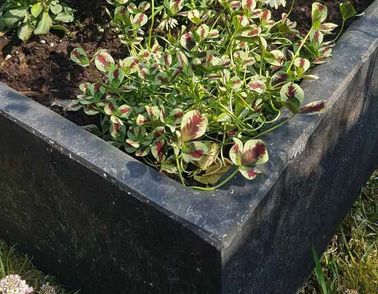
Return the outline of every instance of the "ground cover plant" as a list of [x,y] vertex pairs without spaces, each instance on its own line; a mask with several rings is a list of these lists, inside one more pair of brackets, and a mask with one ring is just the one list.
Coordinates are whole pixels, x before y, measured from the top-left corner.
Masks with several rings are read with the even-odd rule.
[[[288,19],[296,1],[291,1],[291,8],[278,19],[273,19],[271,9],[284,5],[287,1],[258,1],[254,0],[232,1],[166,1],[161,4],[150,2],[111,1],[116,7],[111,14],[113,27],[126,47],[129,56],[116,62],[106,50],[100,50],[93,55],[92,61],[104,77],[96,83],[84,83],[79,86],[82,92],[78,97],[77,109],[82,107],[87,115],[101,115],[101,125],[97,132],[116,146],[124,149],[164,172],[177,175],[184,186],[192,180],[211,187],[192,187],[197,189],[210,190],[220,187],[240,172],[246,179],[253,180],[261,171],[258,166],[268,162],[268,149],[260,137],[283,124],[279,120],[285,108],[293,114],[304,113],[317,113],[325,108],[325,101],[317,101],[303,106],[304,92],[298,83],[303,79],[317,79],[307,73],[312,65],[323,63],[332,53],[335,40],[325,41],[325,35],[331,34],[337,25],[327,22],[327,7],[317,2],[312,4],[312,26],[305,35],[298,31],[295,22]],[[75,48],[71,54],[71,60],[84,67],[90,66],[90,59],[82,48]],[[349,2],[340,5],[344,20],[355,15],[354,7]]]
[[17,35],[21,40],[25,41],[29,39],[33,33],[37,35],[43,35],[49,33],[51,28],[60,29],[65,29],[58,23],[68,23],[73,21],[73,9],[71,8],[62,1],[58,0],[6,0],[0,7],[0,36],[11,30],[17,30]]
[[45,275],[34,267],[31,261],[27,256],[22,254],[15,250],[15,247],[10,247],[0,240],[0,294],[33,294],[31,293],[40,294],[76,294],[80,292],[70,292],[65,290],[59,285],[58,285],[53,277]]
[[[39,39],[32,38],[30,42],[11,49],[12,43],[0,44],[4,56],[0,68],[0,79],[15,88],[63,114],[69,108],[63,98],[71,98],[77,91],[77,84],[81,83],[79,96],[80,106],[95,119],[80,115],[69,115],[76,122],[82,124],[95,123],[87,127],[113,144],[188,185],[205,190],[211,190],[221,186],[239,172],[249,179],[253,179],[263,170],[262,166],[268,159],[268,151],[262,137],[286,122],[282,118],[305,112],[317,112],[326,106],[322,100],[307,106],[303,105],[304,93],[300,86],[301,80],[317,78],[308,74],[311,66],[324,62],[330,54],[340,28],[327,19],[327,6],[316,2],[312,4],[305,1],[157,1],[91,1],[67,1],[69,6],[76,8],[76,16],[80,21],[68,26],[69,33],[61,39],[52,35]],[[325,1],[330,10],[331,17],[341,25],[355,13],[353,7],[345,2],[341,12],[335,12],[339,5],[333,1]],[[67,54],[84,68],[73,66],[66,59]],[[38,58],[47,58],[49,62],[43,65]],[[42,75],[35,78],[33,73],[38,71]],[[301,20],[300,25],[296,26],[296,19]],[[305,21],[302,14],[309,14]],[[96,123],[99,116],[102,123]]]
[[317,254],[313,254],[317,264],[314,273],[306,284],[297,294],[328,294],[345,293],[352,294],[375,293],[378,288],[378,174],[376,171],[361,192],[360,198],[354,205],[351,213],[347,216],[338,232],[334,237],[320,261]]

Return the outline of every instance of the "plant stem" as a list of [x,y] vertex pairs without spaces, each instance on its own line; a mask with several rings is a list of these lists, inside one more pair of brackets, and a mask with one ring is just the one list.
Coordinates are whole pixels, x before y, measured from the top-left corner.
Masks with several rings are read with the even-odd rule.
[[294,56],[293,57],[293,58],[286,72],[287,73],[289,73],[294,63],[296,58],[297,58],[300,53],[301,50],[305,44],[307,40],[310,36],[310,35],[312,32],[313,28],[311,28],[305,37],[302,41]]
[[183,186],[186,186],[185,179],[183,178],[182,171],[178,156],[175,156],[176,160],[176,164],[178,169],[178,173],[180,178],[180,180]]
[[338,34],[332,42],[336,42],[340,37],[344,30],[346,21],[344,20],[343,19],[342,25]]
[[294,114],[292,115],[280,123],[276,125],[271,128],[266,130],[263,132],[253,137],[253,139],[259,138],[260,137],[277,129],[290,121],[295,115]]
[[148,48],[151,49],[152,36],[154,24],[155,14],[155,1],[153,0],[151,0],[151,8],[152,12],[151,19],[151,24],[149,32],[148,44]]
[[213,191],[220,188],[230,181],[238,172],[239,170],[236,168],[227,178],[218,184],[214,186],[210,187],[191,186],[188,188],[196,189],[194,190],[207,191]]

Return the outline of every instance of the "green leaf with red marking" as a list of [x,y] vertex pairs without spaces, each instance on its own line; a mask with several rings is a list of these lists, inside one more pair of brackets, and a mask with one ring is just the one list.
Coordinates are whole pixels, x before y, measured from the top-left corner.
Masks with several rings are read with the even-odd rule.
[[312,27],[317,30],[320,26],[327,18],[328,14],[328,10],[326,6],[318,2],[316,2],[312,4],[312,15],[311,13],[312,19]]
[[191,32],[187,32],[182,35],[180,39],[180,43],[182,47],[189,51],[196,47],[196,43],[195,38]]
[[291,110],[294,113],[298,113],[300,105],[304,99],[304,92],[302,88],[298,85],[292,82],[289,82],[282,87],[280,92],[281,100],[286,103],[287,108]]
[[242,3],[241,3],[243,10],[247,12],[247,14],[253,13],[251,12],[256,8],[257,0],[242,0]]
[[242,155],[242,164],[243,166],[247,166],[258,165],[266,163],[269,159],[268,152],[264,142],[261,140],[248,140],[244,145]]
[[233,138],[234,144],[231,148],[229,152],[229,156],[233,164],[237,166],[241,166],[242,164],[242,163],[243,144],[241,140],[237,138]]
[[303,114],[318,114],[324,112],[326,109],[326,101],[324,100],[318,100],[320,101],[315,101],[307,104],[301,107],[300,109],[300,113]]
[[194,140],[204,135],[206,131],[208,123],[208,120],[206,116],[201,114],[200,112],[196,110],[192,110],[184,114],[184,115],[181,122],[181,131],[182,141],[185,142]]
[[83,67],[86,67],[90,65],[89,59],[84,49],[79,47],[72,50],[70,57],[72,61],[79,65]]
[[261,172],[255,168],[243,166],[240,166],[239,168],[239,172],[248,180],[254,180],[257,176]]
[[125,77],[125,75],[123,69],[118,67],[118,68],[111,69],[108,75],[108,78],[110,83],[113,88],[118,88],[122,83]]
[[135,28],[139,28],[145,25],[148,21],[148,16],[146,14],[142,13],[138,13],[134,16],[132,16],[132,23]]
[[95,64],[98,70],[102,72],[107,72],[113,68],[115,63],[114,59],[112,57],[108,52],[104,50],[101,50],[97,52],[95,56]]
[[195,162],[199,161],[206,155],[208,151],[208,147],[206,143],[195,141],[191,141],[193,142],[188,142],[183,145],[182,148],[182,157],[184,161],[188,163],[191,162]]

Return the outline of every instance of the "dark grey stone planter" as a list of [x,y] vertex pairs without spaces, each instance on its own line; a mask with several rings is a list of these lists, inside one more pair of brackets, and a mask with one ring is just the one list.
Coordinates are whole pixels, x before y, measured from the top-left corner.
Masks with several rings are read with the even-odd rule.
[[265,138],[269,145],[271,157],[270,172],[252,183],[236,178],[227,188],[210,194],[190,190],[130,157],[48,109],[1,84],[0,91],[0,237],[11,243],[17,242],[22,250],[34,256],[36,264],[44,270],[56,274],[61,281],[74,288],[82,288],[84,293],[191,293],[294,293],[310,272],[313,265],[310,251],[312,244],[319,251],[323,250],[340,222],[350,208],[362,185],[378,164],[378,1],[367,10],[367,16],[356,21],[339,41],[334,57],[327,63],[317,68],[314,72],[322,79],[305,85],[308,100],[328,99],[330,107],[328,112],[315,116],[301,116]]

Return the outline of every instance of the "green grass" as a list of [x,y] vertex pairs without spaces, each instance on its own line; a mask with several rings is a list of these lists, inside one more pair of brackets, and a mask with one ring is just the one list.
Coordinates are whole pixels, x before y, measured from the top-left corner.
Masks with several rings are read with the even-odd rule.
[[374,294],[378,293],[378,170],[370,179],[367,185],[363,188],[360,198],[355,204],[352,211],[345,219],[339,231],[332,240],[328,248],[321,259],[321,261],[313,250],[314,261],[316,266],[313,274],[298,294],[332,294],[336,293],[361,294]]
[[53,277],[45,275],[34,267],[31,261],[27,256],[20,253],[16,251],[15,247],[10,247],[6,245],[3,241],[0,241],[0,280],[6,276],[12,274],[16,274],[26,281],[29,286],[32,286],[35,291],[32,293],[42,293],[39,290],[43,284],[49,283],[49,285],[54,286],[57,294],[68,294],[79,293],[77,292],[71,292],[67,291],[57,284],[57,283]]

